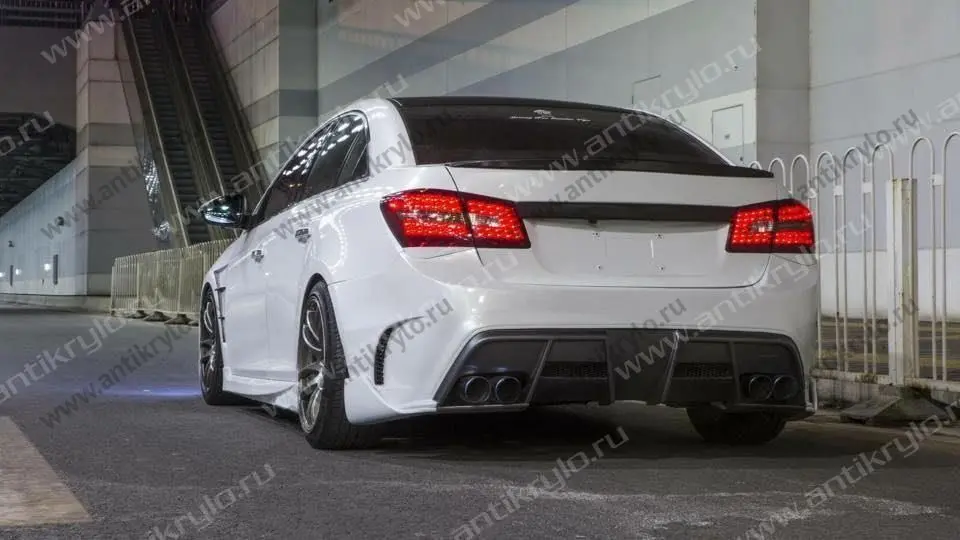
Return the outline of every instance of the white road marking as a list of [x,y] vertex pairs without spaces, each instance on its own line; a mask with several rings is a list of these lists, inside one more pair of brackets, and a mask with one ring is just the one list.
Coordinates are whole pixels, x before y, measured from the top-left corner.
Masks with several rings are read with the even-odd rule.
[[[803,492],[779,491],[694,493],[606,493],[563,489],[553,492],[541,491],[531,500],[521,500],[521,511],[543,511],[545,504],[553,512],[563,514],[563,506],[573,505],[582,510],[585,504],[593,507],[589,514],[601,517],[610,527],[631,537],[650,540],[657,538],[665,531],[674,527],[702,528],[715,526],[731,519],[742,519],[757,525],[796,503],[799,514],[790,516],[789,522],[815,520],[846,515],[907,516],[945,515],[949,509],[893,499],[836,492],[827,502],[816,508],[806,506]],[[459,494],[481,493],[485,504],[472,508],[464,508],[462,518],[466,521],[487,510],[489,504],[503,499],[509,490],[531,494],[528,484],[508,482],[465,482],[461,483],[385,480],[327,480],[316,479],[285,485],[287,489],[315,489],[319,486],[344,487],[350,485],[415,492],[422,491]]]
[[90,521],[90,517],[83,506],[60,480],[55,472],[13,421],[5,417],[0,417],[0,527],[25,526],[86,522]]
[[838,493],[825,504],[816,508],[810,508],[804,504],[804,494],[778,491],[735,493],[675,494],[604,494],[570,491],[560,491],[552,493],[544,493],[541,499],[596,504],[598,512],[607,512],[624,527],[632,528],[636,534],[661,531],[670,526],[704,527],[732,518],[747,519],[758,523],[796,503],[800,514],[796,516],[791,516],[790,521],[798,521],[849,514],[863,514],[909,516],[943,514],[946,509],[890,499]]

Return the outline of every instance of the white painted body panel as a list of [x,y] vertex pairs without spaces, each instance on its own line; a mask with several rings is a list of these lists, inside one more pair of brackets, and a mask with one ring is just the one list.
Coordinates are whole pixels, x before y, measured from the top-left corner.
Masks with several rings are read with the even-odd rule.
[[[727,224],[670,222],[602,221],[592,225],[582,220],[528,219],[525,225],[533,246],[518,253],[521,268],[508,278],[511,282],[543,285],[717,288],[751,285],[760,280],[767,266],[769,254],[726,253]],[[654,203],[721,206],[739,206],[778,199],[779,186],[766,178],[722,178],[645,172],[511,171],[454,168],[451,173],[459,190],[518,202],[554,200],[599,203]],[[481,248],[480,255],[485,264],[503,250]],[[518,190],[517,186],[542,186],[527,190]]]
[[[671,318],[670,326],[697,329],[768,332],[789,337],[799,347],[808,382],[816,344],[817,268],[788,257],[723,252],[727,226],[699,227],[684,246],[681,235],[693,225],[666,224],[666,228],[635,224],[627,231],[604,225],[600,229],[608,250],[602,254],[584,249],[582,231],[556,229],[556,225],[525,223],[533,244],[530,250],[477,250],[473,248],[401,248],[383,220],[380,205],[383,196],[407,189],[434,188],[462,191],[514,200],[546,200],[584,173],[558,172],[552,185],[524,195],[510,191],[510,179],[532,171],[475,170],[416,165],[405,140],[405,128],[393,104],[382,100],[367,100],[352,107],[366,115],[371,134],[369,156],[390,156],[388,165],[372,176],[298,203],[240,238],[218,259],[206,276],[206,286],[224,289],[216,301],[224,320],[224,389],[285,409],[296,410],[296,355],[301,307],[310,281],[318,275],[328,284],[349,371],[345,396],[348,419],[356,423],[381,422],[400,416],[436,412],[435,394],[462,347],[478,332],[494,329],[628,328],[661,317],[661,309],[679,299],[687,309]],[[740,205],[782,197],[774,180],[704,177],[639,173],[614,173],[583,194],[581,201]],[[666,232],[678,235],[671,258],[682,271],[652,274],[651,260],[623,255],[633,244],[649,248],[650,235]],[[373,384],[373,352],[384,329],[401,321],[420,318],[422,329],[407,323],[387,354],[383,385]],[[588,264],[615,264],[606,274],[590,274]],[[304,244],[293,238],[296,230],[306,229],[311,237]],[[249,260],[255,245],[264,254],[261,264]],[[626,271],[632,262],[644,271]]]

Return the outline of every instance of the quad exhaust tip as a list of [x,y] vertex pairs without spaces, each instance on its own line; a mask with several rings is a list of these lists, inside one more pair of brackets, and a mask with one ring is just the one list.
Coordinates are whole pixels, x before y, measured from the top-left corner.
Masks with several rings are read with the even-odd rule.
[[747,387],[747,394],[750,399],[756,401],[765,401],[769,399],[773,393],[774,389],[774,382],[768,375],[753,375],[749,380]]
[[491,387],[490,383],[485,377],[479,376],[468,376],[461,379],[459,385],[459,394],[461,399],[465,402],[472,405],[480,404],[488,401],[491,395]]
[[514,404],[520,399],[522,392],[522,384],[518,378],[513,376],[500,376],[489,378],[478,375],[471,375],[461,378],[458,384],[459,397],[464,402],[471,405],[479,405],[493,401],[504,404]]
[[780,401],[785,401],[794,397],[799,391],[799,385],[794,377],[788,376],[778,376],[773,383],[773,390],[772,395],[775,400]]
[[796,378],[788,375],[771,376],[760,374],[749,376],[746,388],[746,394],[751,400],[760,402],[769,400],[778,401],[786,401],[791,399],[797,395],[800,390],[800,387]]
[[493,386],[494,395],[498,402],[507,404],[514,403],[519,400],[521,393],[522,385],[517,377],[509,376],[503,376],[495,379]]

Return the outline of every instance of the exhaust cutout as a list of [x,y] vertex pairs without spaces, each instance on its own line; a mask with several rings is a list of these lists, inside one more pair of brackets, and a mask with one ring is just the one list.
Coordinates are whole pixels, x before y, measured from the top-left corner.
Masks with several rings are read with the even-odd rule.
[[771,378],[765,375],[753,375],[749,380],[747,387],[747,394],[750,399],[756,401],[765,401],[771,397],[774,388],[774,384]]
[[799,385],[796,380],[796,379],[790,376],[779,376],[774,381],[773,390],[772,394],[774,399],[778,401],[785,401],[795,397],[799,390]]
[[496,378],[493,387],[494,395],[498,402],[507,404],[514,403],[519,400],[521,394],[522,386],[520,382],[516,377],[508,376],[504,376]]
[[489,400],[491,393],[491,387],[490,383],[486,378],[479,376],[468,376],[461,379],[459,385],[459,393],[460,397],[464,402],[474,405],[483,403]]

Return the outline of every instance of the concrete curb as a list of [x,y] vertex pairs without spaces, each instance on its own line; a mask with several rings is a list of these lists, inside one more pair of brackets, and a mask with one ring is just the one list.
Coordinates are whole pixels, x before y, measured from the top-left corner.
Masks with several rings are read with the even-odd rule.
[[[840,409],[829,408],[831,409],[820,409],[815,415],[804,420],[805,422],[814,423],[843,424],[853,426],[862,426],[870,428],[885,429],[900,429],[907,426],[882,425],[878,426],[862,424],[846,420],[841,416],[843,411]],[[950,438],[948,439],[960,440],[960,422],[954,427],[944,427],[937,432],[935,436]]]
[[[821,408],[845,408],[855,404],[866,402],[871,399],[884,396],[902,396],[903,389],[887,384],[880,384],[871,382],[848,380],[815,374],[817,385],[818,400]],[[943,404],[960,403],[960,392],[944,388],[936,388],[931,383],[927,397]],[[950,383],[955,387],[957,383]]]
[[98,313],[110,313],[111,298],[107,296],[40,295],[1,293],[0,302],[23,305],[47,307],[70,311]]

